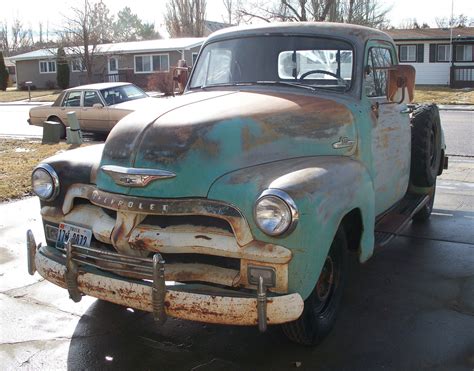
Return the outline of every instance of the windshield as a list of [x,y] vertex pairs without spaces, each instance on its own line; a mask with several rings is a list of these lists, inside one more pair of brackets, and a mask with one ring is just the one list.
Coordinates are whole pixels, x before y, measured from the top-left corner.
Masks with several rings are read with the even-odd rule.
[[230,85],[268,83],[290,83],[294,86],[301,85],[346,91],[350,88],[353,70],[353,51],[351,45],[343,41],[324,38],[297,36],[259,36],[219,41],[206,45],[202,51],[196,66],[189,85],[191,89],[222,85]]
[[146,93],[135,85],[123,85],[115,87],[101,90],[101,93],[105,101],[108,106],[128,101],[147,97]]

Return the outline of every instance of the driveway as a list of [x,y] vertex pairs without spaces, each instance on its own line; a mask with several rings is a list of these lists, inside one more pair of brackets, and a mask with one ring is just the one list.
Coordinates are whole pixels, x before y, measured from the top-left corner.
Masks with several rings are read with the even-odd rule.
[[260,334],[256,328],[229,327],[203,324],[171,319],[161,328],[156,327],[150,314],[141,313],[86,297],[78,305],[69,300],[67,292],[41,279],[39,275],[29,276],[26,267],[25,230],[32,227],[37,237],[42,235],[38,200],[34,198],[0,205],[0,312],[0,358],[3,369],[118,369],[233,370],[252,369],[285,370],[298,368],[304,370],[381,370],[472,370],[474,366],[474,236],[474,160],[454,158],[449,169],[438,181],[434,212],[429,222],[423,225],[410,225],[385,248],[377,250],[373,258],[363,266],[353,262],[342,310],[331,334],[320,346],[313,348],[298,346],[289,342],[278,327],[271,327],[267,333]]

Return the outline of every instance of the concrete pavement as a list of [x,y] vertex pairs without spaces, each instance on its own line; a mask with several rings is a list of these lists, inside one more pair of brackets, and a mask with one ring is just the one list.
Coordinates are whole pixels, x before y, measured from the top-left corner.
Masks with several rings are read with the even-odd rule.
[[43,280],[36,274],[32,278],[26,272],[25,230],[32,227],[37,237],[42,235],[38,201],[34,197],[0,206],[0,361],[3,369],[122,369],[225,370],[258,369],[285,370],[297,368],[304,370],[381,370],[473,370],[474,366],[474,235],[474,162],[457,158],[451,161],[450,168],[438,181],[434,212],[429,222],[421,225],[412,224],[388,246],[377,251],[372,259],[362,266],[353,261],[343,306],[334,330],[322,344],[315,348],[301,347],[288,342],[278,327],[271,327],[267,333],[259,334],[257,328],[247,328],[207,325],[171,319],[160,329],[155,326],[151,315],[132,311],[87,297],[77,304],[69,300],[67,292]]

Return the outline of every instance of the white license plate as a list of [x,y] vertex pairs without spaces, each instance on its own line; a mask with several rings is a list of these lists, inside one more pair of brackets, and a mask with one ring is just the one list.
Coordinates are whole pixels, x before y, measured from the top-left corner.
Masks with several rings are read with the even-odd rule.
[[86,247],[90,246],[92,235],[92,230],[64,223],[60,223],[58,230],[58,238],[56,244],[57,247],[63,247],[71,239],[72,244]]

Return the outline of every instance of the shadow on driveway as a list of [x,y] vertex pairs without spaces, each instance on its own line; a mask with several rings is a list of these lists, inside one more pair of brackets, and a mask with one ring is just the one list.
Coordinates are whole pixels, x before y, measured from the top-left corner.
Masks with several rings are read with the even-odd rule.
[[155,327],[151,314],[129,311],[125,308],[97,300],[79,321],[70,344],[68,359],[68,369],[115,369],[232,370],[285,370],[297,368],[305,370],[370,370],[377,369],[402,370],[413,369],[472,370],[474,366],[474,247],[472,228],[474,213],[435,210],[431,220],[423,225],[411,224],[404,233],[385,248],[377,250],[374,257],[363,265],[359,265],[354,255],[342,309],[333,330],[323,343],[314,348],[299,346],[288,342],[279,327],[272,327],[263,335],[255,328],[199,324],[170,318],[162,328]]

